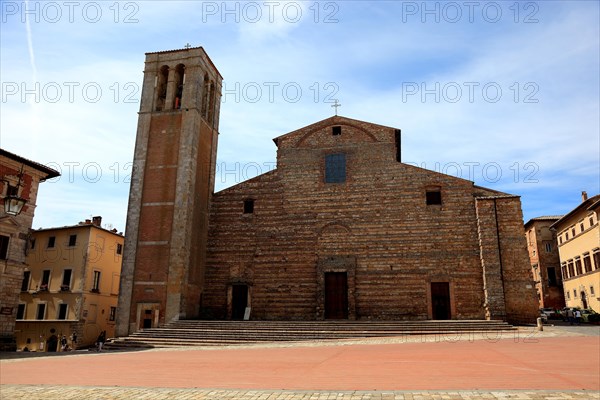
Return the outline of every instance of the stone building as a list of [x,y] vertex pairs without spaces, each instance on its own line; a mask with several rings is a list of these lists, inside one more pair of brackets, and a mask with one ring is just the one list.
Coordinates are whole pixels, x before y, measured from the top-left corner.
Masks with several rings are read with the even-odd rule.
[[[117,332],[123,336],[140,328],[184,318],[242,318],[248,313],[252,319],[316,320],[333,318],[366,319],[505,319],[509,321],[533,321],[537,314],[537,303],[531,278],[519,197],[476,186],[472,182],[401,163],[400,130],[336,115],[274,139],[278,149],[276,169],[213,195],[220,76],[202,49],[185,49],[147,55],[130,198]],[[163,64],[170,69],[184,63],[185,81],[179,109],[157,108]],[[208,98],[209,112],[203,112],[199,100]],[[216,95],[206,84],[215,81]],[[176,77],[169,72],[168,87]],[[172,98],[167,90],[166,103]]]
[[551,229],[555,229],[557,234],[565,298],[567,307],[590,308],[599,313],[600,311],[600,194],[589,198],[587,193],[583,191],[581,203],[567,214],[551,225]]
[[4,205],[0,208],[0,333],[0,351],[8,351],[15,350],[16,346],[14,332],[22,278],[24,270],[27,266],[25,258],[29,233],[31,228],[35,210],[39,183],[60,175],[57,171],[40,164],[4,150],[0,148],[0,192],[3,202],[11,197],[24,200],[26,205],[15,215],[6,212]]
[[57,351],[57,338],[77,334],[77,347],[93,345],[101,331],[105,331],[108,337],[114,336],[124,238],[116,229],[108,230],[101,226],[102,218],[98,216],[75,225],[34,230],[30,237],[28,254],[26,259],[28,266],[22,274],[16,325],[16,340],[19,351],[25,348],[31,351]]
[[559,220],[563,216],[541,216],[529,220],[525,225],[525,232],[528,248],[532,274],[538,295],[539,303],[539,308],[549,308],[560,309],[565,306],[558,248],[558,244],[555,230],[549,228],[553,223]]

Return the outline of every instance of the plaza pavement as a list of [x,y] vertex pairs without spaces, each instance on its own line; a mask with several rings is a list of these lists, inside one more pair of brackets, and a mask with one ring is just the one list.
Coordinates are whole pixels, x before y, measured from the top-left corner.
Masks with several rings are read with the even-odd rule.
[[0,362],[0,399],[189,399],[300,400],[483,399],[600,399],[600,327],[593,326],[575,327],[547,327],[540,333],[529,327],[512,333],[483,335],[476,334],[416,336],[302,343],[266,344],[217,348],[185,348],[122,352],[87,352],[59,353],[49,357],[38,354],[4,353]]

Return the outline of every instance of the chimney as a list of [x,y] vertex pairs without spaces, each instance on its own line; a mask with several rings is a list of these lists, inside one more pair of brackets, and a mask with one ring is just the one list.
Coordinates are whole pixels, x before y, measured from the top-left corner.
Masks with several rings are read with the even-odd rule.
[[582,202],[585,202],[588,198],[587,192],[586,191],[582,191],[581,195],[582,199]]
[[92,224],[92,221],[90,219],[86,219],[85,222],[86,225],[88,225]]
[[98,227],[101,227],[102,217],[100,216],[96,216],[92,218],[92,224]]

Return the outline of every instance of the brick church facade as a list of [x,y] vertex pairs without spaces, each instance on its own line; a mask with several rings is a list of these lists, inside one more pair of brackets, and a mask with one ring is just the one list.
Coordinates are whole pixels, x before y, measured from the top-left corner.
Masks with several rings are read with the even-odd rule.
[[273,139],[277,146],[277,169],[213,194],[221,78],[202,47],[147,54],[129,207],[117,326],[117,336],[178,319],[197,318],[242,319],[245,314],[256,320],[384,319],[501,319],[513,322],[533,322],[537,314],[537,303],[531,277],[519,197],[480,187],[469,181],[401,163],[400,130],[337,115]]

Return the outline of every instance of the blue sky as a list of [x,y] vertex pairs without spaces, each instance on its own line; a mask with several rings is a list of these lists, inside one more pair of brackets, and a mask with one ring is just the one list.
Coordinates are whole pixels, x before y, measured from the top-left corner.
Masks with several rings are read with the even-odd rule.
[[331,100],[340,99],[339,115],[403,129],[403,161],[469,179],[484,186],[522,196],[524,218],[565,213],[578,204],[583,189],[591,195],[600,193],[600,84],[599,1],[488,2],[332,1],[106,1],[2,1],[0,72],[2,85],[0,147],[60,170],[63,177],[41,184],[33,228],[70,225],[96,214],[104,216],[104,223],[124,231],[144,58],[144,53],[193,46],[203,46],[224,78],[218,157],[217,189],[222,189],[274,167],[276,149],[271,139],[332,115]]

